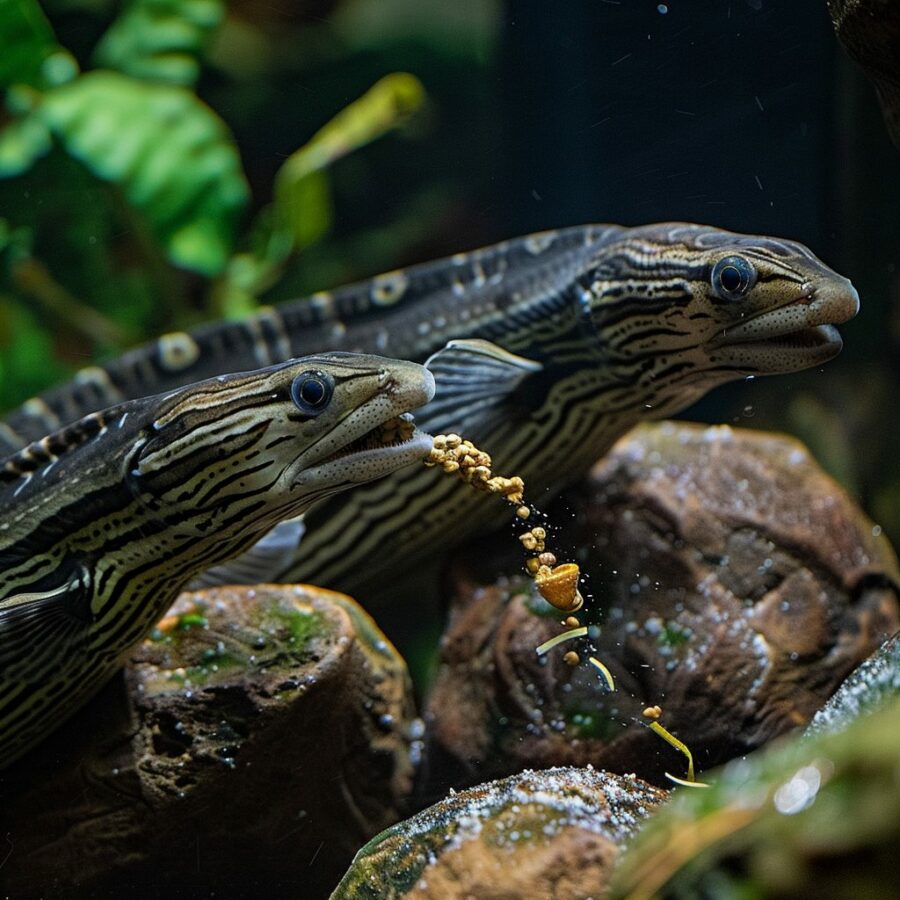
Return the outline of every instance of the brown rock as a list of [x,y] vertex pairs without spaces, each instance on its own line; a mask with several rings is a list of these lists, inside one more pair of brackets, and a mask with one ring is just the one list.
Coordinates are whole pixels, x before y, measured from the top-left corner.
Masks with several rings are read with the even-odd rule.
[[410,728],[413,713],[406,667],[366,614],[348,597],[319,589],[269,585],[218,589],[182,595],[153,638],[142,645],[126,669],[93,703],[27,758],[0,775],[0,833],[7,835],[11,849],[2,871],[3,887],[13,896],[124,896],[124,890],[143,896],[250,896],[260,889],[312,898],[330,891],[360,844],[399,817],[399,805],[411,787]]
[[[537,598],[526,580],[477,585],[469,572],[457,577],[457,598],[442,648],[442,666],[427,709],[434,750],[433,781],[439,786],[453,778],[497,776],[528,766],[592,764],[666,784],[665,771],[684,778],[687,759],[647,728],[641,710],[656,703],[663,708],[660,722],[689,746],[700,770],[744,753],[809,720],[849,672],[900,625],[897,596],[898,570],[891,548],[841,488],[817,467],[800,444],[788,438],[756,432],[666,423],[641,427],[619,442],[581,490],[572,493],[551,511],[550,522],[577,521],[553,537],[554,547],[577,546],[585,551],[578,558],[595,598],[577,618],[601,626],[599,634],[560,645],[541,659],[534,648],[564,630],[561,615]],[[610,668],[618,690],[610,693],[598,671],[585,662],[592,653]],[[577,651],[584,662],[574,669],[563,661],[566,651]]]
[[634,835],[646,816],[666,799],[667,794],[631,776],[621,777],[589,769],[568,769],[528,772],[451,795],[428,809],[386,831],[361,850],[333,895],[331,900],[415,898],[502,900],[551,897],[557,900],[582,900],[603,897],[614,863],[624,843]]
[[828,0],[828,8],[838,37],[849,54],[863,69],[876,88],[887,128],[895,145],[900,149],[900,10],[893,0]]

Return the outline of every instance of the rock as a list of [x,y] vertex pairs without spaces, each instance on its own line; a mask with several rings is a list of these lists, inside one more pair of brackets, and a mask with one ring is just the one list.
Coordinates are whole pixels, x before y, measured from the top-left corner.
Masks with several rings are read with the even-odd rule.
[[896,147],[900,148],[900,10],[892,0],[828,0],[828,8],[838,37],[849,54],[863,69],[876,88],[887,128]]
[[[551,508],[550,523],[576,521],[551,537],[555,551],[574,545],[593,597],[578,619],[602,626],[598,635],[563,644],[540,658],[534,648],[562,630],[561,615],[535,596],[527,580],[506,580],[485,569],[486,548],[459,563],[451,621],[443,639],[440,671],[428,705],[433,791],[457,780],[496,777],[527,767],[588,764],[666,784],[665,771],[684,778],[687,759],[647,728],[642,709],[659,704],[662,724],[687,744],[701,770],[753,750],[778,735],[805,724],[851,671],[899,626],[897,562],[889,545],[840,487],[817,467],[801,445],[789,438],[757,432],[665,423],[643,426],[621,440],[584,485]],[[617,690],[610,693],[599,671],[586,663],[591,653],[611,670]],[[579,653],[582,663],[571,668],[562,658],[570,649]]]
[[358,853],[331,900],[393,900],[400,897],[448,900],[518,900],[529,897],[552,897],[556,900],[582,900],[603,897],[613,865],[625,841],[631,838],[648,814],[666,800],[667,794],[631,776],[621,777],[589,769],[560,768],[539,772],[530,771],[455,794],[377,836]]
[[816,714],[806,732],[810,736],[820,733],[842,730],[864,714],[874,711],[900,695],[900,632],[891,638],[845,680],[838,690]]
[[327,895],[362,842],[398,818],[412,781],[411,732],[413,711],[406,667],[366,614],[345,596],[310,587],[258,586],[251,588],[221,588],[182,595],[153,638],[144,642],[120,677],[26,759],[0,774],[0,835],[7,835],[10,848],[1,876],[10,896],[121,896],[125,895],[247,897],[261,890],[310,898]]
[[660,811],[628,850],[614,876],[613,898],[758,897],[789,900],[840,900],[853,897],[886,898],[897,897],[897,851],[900,846],[900,791],[898,787],[898,760],[900,756],[900,699],[888,707],[856,722],[844,732],[797,739],[730,764],[713,776],[710,790],[679,790],[669,807]]

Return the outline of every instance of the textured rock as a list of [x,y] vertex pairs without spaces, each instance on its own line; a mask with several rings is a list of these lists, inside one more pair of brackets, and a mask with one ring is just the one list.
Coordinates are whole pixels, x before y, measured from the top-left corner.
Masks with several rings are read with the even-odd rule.
[[883,645],[845,680],[838,690],[816,714],[807,730],[808,735],[837,731],[847,727],[862,715],[874,711],[900,695],[900,632]]
[[894,0],[828,0],[828,7],[837,34],[849,54],[863,69],[876,88],[887,128],[895,145],[900,149],[900,10]]
[[[536,598],[525,581],[474,580],[474,562],[457,575],[457,597],[442,648],[442,663],[427,715],[435,751],[434,780],[439,788],[458,777],[496,777],[526,767],[586,763],[664,783],[664,771],[685,775],[685,758],[645,727],[641,709],[658,703],[663,709],[662,723],[690,747],[700,769],[724,762],[808,721],[850,671],[898,627],[897,564],[889,545],[838,485],[823,473],[796,441],[765,433],[669,424],[643,426],[624,438],[593,472],[589,483],[551,509],[550,522],[576,521],[553,537],[554,547],[576,546],[594,598],[578,618],[602,625],[599,635],[563,645],[539,659],[534,647],[561,631],[560,615]],[[610,668],[618,689],[609,693],[599,673],[583,661],[592,652]],[[579,652],[583,663],[573,668],[562,660],[570,648]],[[480,578],[489,554],[479,548]]]
[[712,789],[679,791],[668,808],[661,810],[628,850],[615,874],[612,897],[639,900],[652,897],[753,897],[829,900],[849,898],[893,898],[898,895],[897,854],[900,849],[900,791],[898,787],[898,760],[900,756],[900,700],[856,722],[844,732],[794,740],[731,764],[712,776]]
[[122,896],[126,889],[156,896],[248,896],[261,889],[311,898],[327,895],[361,843],[399,817],[399,803],[409,792],[412,776],[410,731],[412,707],[405,665],[364,612],[345,596],[309,587],[258,586],[254,588],[225,588],[182,595],[158,632],[140,648],[124,672],[93,703],[21,763],[0,774],[0,834],[7,835],[12,849],[1,872],[4,888],[13,896]]
[[624,843],[631,838],[646,816],[666,799],[667,794],[632,777],[620,777],[589,769],[558,768],[540,772],[530,771],[455,794],[377,836],[362,850],[332,896],[333,900],[392,900],[399,897],[450,900],[518,900],[529,897],[551,897],[555,900],[582,900],[602,897],[613,865]]

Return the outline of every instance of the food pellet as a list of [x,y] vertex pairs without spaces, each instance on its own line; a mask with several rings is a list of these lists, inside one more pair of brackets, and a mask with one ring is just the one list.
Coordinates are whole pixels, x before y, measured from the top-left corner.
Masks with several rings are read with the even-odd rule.
[[583,604],[583,599],[578,589],[579,569],[576,563],[565,563],[551,568],[545,565],[540,566],[535,577],[537,589],[546,600],[558,609],[568,612],[576,612]]
[[[454,433],[434,436],[432,450],[425,462],[426,466],[439,467],[447,474],[455,473],[475,489],[501,495],[516,508],[517,517],[524,520],[530,517],[531,511],[523,502],[524,480],[516,475],[509,478],[492,474],[492,460],[489,454],[477,448],[469,441]],[[535,578],[537,589],[546,600],[558,609],[573,613],[583,605],[583,598],[578,590],[579,568],[574,562],[557,565],[557,557],[546,550],[546,528],[536,526],[519,535],[519,542],[530,555],[525,564],[526,571]]]
[[580,657],[577,652],[573,651],[569,651],[563,655],[563,659],[566,664],[572,667],[576,666],[581,662]]

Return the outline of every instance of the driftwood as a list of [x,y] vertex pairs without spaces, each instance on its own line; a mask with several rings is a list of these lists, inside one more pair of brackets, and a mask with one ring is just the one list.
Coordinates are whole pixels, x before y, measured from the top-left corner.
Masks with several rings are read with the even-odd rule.
[[900,6],[893,0],[828,0],[828,7],[837,35],[849,54],[863,69],[876,88],[887,128],[894,144],[900,149]]
[[255,588],[226,588],[182,595],[155,638],[145,642],[120,677],[32,754],[0,775],[0,895],[15,897],[248,897],[262,892],[308,898],[327,895],[362,842],[400,817],[400,800],[409,794],[412,777],[410,729],[413,709],[405,665],[364,612],[343,595],[306,587],[259,586]]

